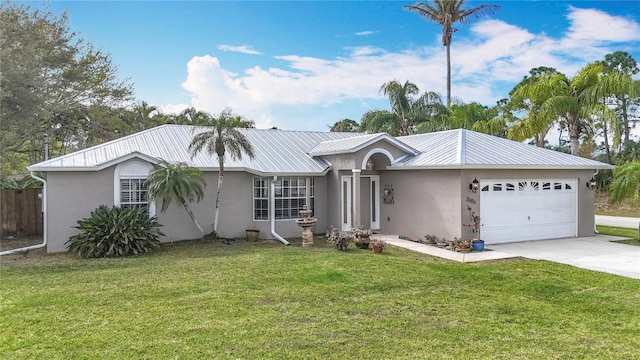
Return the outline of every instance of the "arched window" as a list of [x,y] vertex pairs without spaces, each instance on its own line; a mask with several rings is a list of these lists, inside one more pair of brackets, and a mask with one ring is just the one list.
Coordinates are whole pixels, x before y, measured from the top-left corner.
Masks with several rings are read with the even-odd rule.
[[155,215],[155,206],[153,202],[149,202],[147,188],[145,182],[153,168],[151,164],[140,161],[133,160],[118,164],[114,172],[114,205],[125,207],[145,208],[151,216]]

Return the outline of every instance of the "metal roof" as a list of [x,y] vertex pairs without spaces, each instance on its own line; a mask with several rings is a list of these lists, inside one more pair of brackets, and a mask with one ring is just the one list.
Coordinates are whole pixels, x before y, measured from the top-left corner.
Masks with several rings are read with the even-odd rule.
[[[326,173],[331,165],[321,156],[340,153],[351,153],[379,141],[386,141],[409,153],[388,169],[450,168],[488,168],[591,169],[612,169],[611,165],[468,130],[453,130],[394,138],[387,134],[294,131],[270,129],[241,129],[254,147],[255,159],[251,160],[246,155],[240,160],[225,159],[225,169],[232,171],[247,171],[258,174],[282,174],[317,175]],[[154,162],[161,158],[173,163],[183,162],[203,170],[214,170],[218,168],[218,159],[202,151],[192,159],[187,151],[194,134],[208,128],[185,125],[163,125],[99,145],[29,166],[29,171],[97,171],[134,157]]]
[[556,151],[469,130],[460,129],[400,137],[399,140],[419,150],[420,154],[392,167],[394,168],[502,168],[535,169],[612,169],[612,165]]
[[[192,159],[188,152],[188,147],[195,133],[206,130],[208,128],[185,125],[163,125],[102,144],[36,164],[27,168],[31,171],[97,171],[129,158],[139,157],[154,163],[159,157],[172,163],[183,162],[203,170],[218,169],[217,157],[208,155],[204,150]],[[231,171],[238,170],[269,174],[321,174],[329,170],[330,164],[321,158],[314,158],[306,153],[322,141],[352,137],[359,135],[352,133],[296,131],[269,129],[240,129],[247,137],[253,146],[255,154],[254,161],[245,156],[240,160],[233,161],[230,157],[225,158],[225,169]]]
[[418,154],[418,151],[412,148],[406,144],[391,136],[385,133],[379,133],[375,134],[368,134],[341,139],[324,141],[319,144],[309,151],[309,155],[316,156],[330,155],[335,154],[352,153],[356,152],[365,147],[373,144],[379,141],[384,141],[389,143],[412,155]]

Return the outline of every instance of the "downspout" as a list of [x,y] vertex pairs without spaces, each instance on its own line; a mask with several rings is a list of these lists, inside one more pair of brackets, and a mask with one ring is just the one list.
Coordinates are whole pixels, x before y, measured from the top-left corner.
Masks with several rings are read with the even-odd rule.
[[[595,212],[595,208],[594,211],[594,230],[595,234],[599,234],[599,230],[598,232],[597,227],[595,217],[596,217]],[[597,168],[593,176],[595,178],[597,175],[599,171]],[[595,195],[595,188],[594,190],[594,197]],[[594,202],[594,208],[595,206],[595,200]]]
[[47,245],[47,207],[46,209],[47,201],[46,190],[47,188],[45,179],[37,176],[31,170],[30,175],[31,177],[43,183],[43,191],[42,196],[43,202],[42,206],[43,210],[43,242],[40,244],[19,248],[4,251],[0,252],[0,256],[13,254],[31,250],[42,248]]
[[275,226],[275,183],[277,180],[277,176],[274,175],[271,183],[270,190],[270,205],[269,209],[270,217],[270,227],[271,233],[275,238],[281,242],[286,245],[290,245],[290,243],[280,235],[276,233]]

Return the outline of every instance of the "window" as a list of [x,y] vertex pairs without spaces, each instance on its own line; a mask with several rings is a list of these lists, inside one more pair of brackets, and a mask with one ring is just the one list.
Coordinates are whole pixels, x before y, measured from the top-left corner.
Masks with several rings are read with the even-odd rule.
[[267,178],[259,178],[254,178],[253,190],[254,216],[254,220],[269,220],[269,215],[268,211],[269,207],[269,182]]
[[114,172],[114,205],[133,208],[143,208],[147,210],[151,216],[155,215],[155,207],[153,203],[148,201],[148,190],[145,182],[153,168],[151,164],[144,162],[135,160],[131,160],[120,164],[119,163]]
[[[275,219],[280,220],[300,218],[299,212],[302,210],[304,205],[308,204],[310,209],[314,211],[315,202],[314,179],[305,177],[284,177],[276,179],[275,185]],[[255,177],[253,185],[254,220],[269,220],[269,192],[270,178]]]
[[146,179],[120,179],[120,207],[137,208],[143,208],[148,210],[149,203],[148,198],[147,187],[145,183]]

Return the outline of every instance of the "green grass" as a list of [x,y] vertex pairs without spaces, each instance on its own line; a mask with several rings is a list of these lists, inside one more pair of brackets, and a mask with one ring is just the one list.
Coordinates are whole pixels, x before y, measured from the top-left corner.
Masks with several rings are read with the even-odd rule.
[[213,241],[186,242],[165,246],[153,254],[129,258],[82,260],[65,255],[25,258],[20,256],[0,258],[0,359],[115,359],[134,358],[157,359],[436,359],[636,359],[640,345],[640,294],[637,280],[541,261],[516,259],[470,264],[460,264],[392,247],[379,256],[353,246],[341,253],[318,239],[312,248],[301,248],[299,240],[288,247],[279,244],[238,241],[228,245]]
[[618,236],[627,238],[627,239],[615,241],[616,242],[623,243],[631,245],[640,246],[640,241],[638,229],[628,228],[615,227],[611,226],[597,225],[596,227],[599,233],[605,235]]

